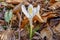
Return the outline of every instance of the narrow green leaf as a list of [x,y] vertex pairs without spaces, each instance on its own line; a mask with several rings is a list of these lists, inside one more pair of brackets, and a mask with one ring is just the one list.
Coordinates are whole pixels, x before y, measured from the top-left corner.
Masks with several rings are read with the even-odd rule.
[[10,21],[13,15],[12,12],[12,10],[8,11],[6,11],[5,14],[5,21],[8,22]]
[[6,11],[4,17],[5,21],[8,22],[9,22],[8,11]]
[[10,21],[13,15],[12,10],[10,10],[9,13],[9,19]]

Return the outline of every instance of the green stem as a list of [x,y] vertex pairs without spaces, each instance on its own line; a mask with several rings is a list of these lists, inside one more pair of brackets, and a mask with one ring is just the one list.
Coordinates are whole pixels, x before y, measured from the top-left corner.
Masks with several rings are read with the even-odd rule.
[[30,19],[30,40],[32,40],[32,19]]

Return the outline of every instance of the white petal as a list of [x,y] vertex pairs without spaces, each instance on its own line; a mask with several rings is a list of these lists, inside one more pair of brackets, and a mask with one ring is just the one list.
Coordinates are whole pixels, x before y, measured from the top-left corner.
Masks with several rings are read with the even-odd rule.
[[33,8],[33,16],[32,14],[33,18],[35,16],[37,12],[37,8],[35,8],[37,7]]
[[40,7],[40,5],[38,5],[37,8],[37,14],[36,14],[43,23],[44,21],[40,15],[39,13]]
[[37,7],[37,11],[38,13],[40,9],[40,5],[38,5]]
[[23,5],[21,5],[22,11],[25,15],[26,16],[29,18],[30,16],[26,9],[27,8]]
[[33,15],[33,5],[31,3],[28,7],[28,11],[30,15]]

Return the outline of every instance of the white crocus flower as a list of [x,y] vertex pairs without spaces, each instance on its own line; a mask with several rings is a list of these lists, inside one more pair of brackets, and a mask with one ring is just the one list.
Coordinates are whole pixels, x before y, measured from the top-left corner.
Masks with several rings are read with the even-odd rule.
[[25,15],[26,16],[29,18],[32,18],[36,15],[37,11],[36,12],[37,8],[35,7],[34,9],[32,4],[31,3],[28,7],[28,10],[26,10],[26,8],[23,4],[22,7],[21,5],[22,11]]
[[28,9],[27,11],[26,8],[24,5],[21,5],[22,11],[29,20],[30,22],[30,27],[31,25],[30,30],[30,39],[32,36],[32,27],[33,29],[32,24],[32,19],[36,14],[42,21],[40,14],[39,16],[40,5],[38,5],[38,6],[33,8],[33,5],[31,4],[29,4]]
[[38,16],[41,21],[41,22],[45,22],[44,21],[41,17],[39,13],[40,7],[40,5],[38,5],[38,6],[33,8],[33,5],[31,4],[29,4],[28,9],[27,11],[26,8],[23,4],[22,7],[21,5],[22,11],[25,15],[26,16],[28,17],[26,18],[33,18],[36,14]]
[[29,4],[28,9],[27,11],[26,8],[24,5],[21,5],[22,11],[29,20],[31,28],[30,26],[30,40],[32,36],[32,28],[33,30],[32,22],[32,18],[36,15],[37,11],[36,12],[37,8],[35,7],[34,9],[32,4]]

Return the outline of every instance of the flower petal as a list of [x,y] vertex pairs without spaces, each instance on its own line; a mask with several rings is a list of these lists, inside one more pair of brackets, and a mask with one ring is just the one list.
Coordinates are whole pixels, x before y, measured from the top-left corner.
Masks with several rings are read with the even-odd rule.
[[44,21],[40,15],[39,13],[40,7],[40,5],[38,5],[37,8],[37,14],[36,14],[39,18],[41,21],[41,22],[45,22]]
[[38,5],[37,8],[37,13],[38,13],[40,9],[40,5]]
[[33,18],[35,16],[37,12],[37,8],[35,6],[33,9],[33,16],[32,14]]
[[33,5],[31,3],[28,7],[28,11],[30,15],[33,15]]
[[23,5],[21,5],[22,11],[25,15],[26,16],[29,18],[30,16],[26,9],[27,8]]

